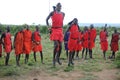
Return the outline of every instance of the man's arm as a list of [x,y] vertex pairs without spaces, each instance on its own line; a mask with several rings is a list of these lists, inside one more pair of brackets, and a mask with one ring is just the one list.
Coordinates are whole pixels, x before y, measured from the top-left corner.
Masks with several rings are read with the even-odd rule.
[[70,26],[73,22],[73,20],[69,22],[68,25]]
[[80,30],[81,32],[80,28],[81,27],[77,24],[79,32]]
[[68,26],[68,27],[66,31],[67,33],[71,28],[72,24],[71,24],[69,25]]
[[63,14],[63,20],[65,16],[65,13],[62,12]]
[[108,32],[106,30],[106,35],[108,38]]
[[112,36],[110,43],[110,47],[112,42],[113,37],[113,33]]
[[48,21],[53,14],[53,12],[51,12],[46,19],[46,23],[48,27],[49,26],[49,22]]
[[31,40],[32,38],[32,42],[35,42],[34,37],[34,31],[32,34]]

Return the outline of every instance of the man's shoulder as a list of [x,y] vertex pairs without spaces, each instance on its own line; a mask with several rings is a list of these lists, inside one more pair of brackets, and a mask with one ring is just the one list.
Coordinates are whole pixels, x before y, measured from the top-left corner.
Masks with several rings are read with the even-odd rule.
[[50,13],[51,17],[53,15],[55,11],[51,11]]
[[60,12],[64,15],[66,14],[64,12]]

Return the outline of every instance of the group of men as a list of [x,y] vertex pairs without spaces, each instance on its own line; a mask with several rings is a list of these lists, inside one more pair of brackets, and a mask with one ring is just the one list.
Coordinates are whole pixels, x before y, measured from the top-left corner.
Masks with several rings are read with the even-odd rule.
[[[66,52],[66,54],[68,58],[68,66],[75,64],[73,63],[73,59],[75,52],[77,52],[76,57],[79,57],[78,54],[81,49],[82,51],[82,58],[84,57],[84,53],[85,49],[86,51],[85,59],[87,59],[87,53],[89,50],[89,54],[90,58],[93,58],[92,54],[92,50],[95,46],[96,32],[96,30],[93,25],[90,25],[90,29],[87,29],[89,28],[85,26],[84,29],[84,31],[81,31],[79,25],[78,26],[78,22],[77,18],[75,18],[70,22],[68,23],[69,27],[66,31],[64,37],[64,41]],[[61,44],[63,40],[63,31],[62,26],[63,28],[63,22],[65,15],[62,11],[61,13],[61,3],[58,3],[57,5],[52,8],[54,8],[52,12],[49,14],[46,20],[46,24],[49,26],[48,30],[50,31],[50,38],[53,42],[54,41],[53,59],[53,66],[57,65],[56,64],[57,61],[59,65],[63,64],[60,62],[60,56],[62,47]],[[106,27],[107,26],[106,24],[104,28],[100,33],[100,43],[102,51],[103,51],[104,59],[106,59],[106,54],[105,56],[107,49],[108,51],[108,39],[107,41],[108,33]],[[119,34],[115,28],[114,34],[113,32],[112,37],[111,44],[111,49],[113,52],[111,56],[108,58],[115,58],[115,53],[118,49]],[[52,22],[52,26],[50,27],[50,26],[48,22],[48,21],[51,17]]]
[[[92,54],[92,50],[95,46],[95,42],[96,36],[97,35],[96,30],[93,25],[90,25],[90,26],[89,30],[88,27],[85,26],[83,31],[82,32],[78,24],[78,20],[79,19],[75,18],[70,22],[68,24],[69,27],[68,28],[66,31],[64,37],[63,34],[63,22],[65,15],[65,13],[61,12],[61,3],[58,3],[57,5],[53,7],[54,9],[48,16],[46,19],[46,23],[48,27],[48,29],[50,33],[50,41],[51,39],[54,43],[53,56],[53,66],[56,66],[56,62],[60,65],[62,65],[60,58],[62,47],[62,45],[63,39],[65,44],[66,53],[68,60],[68,66],[73,65],[74,65],[73,60],[76,51],[76,57],[79,58],[79,51],[83,50],[82,51],[82,58],[84,58],[84,52],[86,53],[85,58],[86,60],[87,58],[87,54],[89,51],[89,57],[92,58],[93,58]],[[25,55],[25,63],[27,63],[29,58],[29,55],[32,49],[34,53],[34,59],[36,62],[36,52],[39,51],[40,53],[41,59],[41,63],[45,64],[44,63],[43,60],[42,47],[41,42],[41,38],[38,26],[36,26],[36,31],[32,33],[31,29],[30,31],[28,24],[25,29],[20,28],[19,30],[16,34],[13,41],[14,46],[12,46],[11,36],[9,27],[6,28],[6,32],[3,33],[0,40],[0,53],[1,53],[2,46],[1,44],[3,44],[4,49],[6,53],[5,60],[5,65],[8,65],[9,60],[10,56],[10,53],[13,48],[15,49],[16,59],[16,63],[19,67],[20,55],[24,53]],[[103,51],[104,58],[106,59],[106,52],[108,49],[108,39],[107,41],[108,33],[106,28],[106,24],[104,28],[100,33],[100,42],[101,48]],[[119,34],[116,29],[112,35],[111,44],[110,44],[112,52],[112,55],[108,58],[115,58],[115,53],[118,49]],[[49,25],[49,21],[50,17],[52,20],[52,25],[53,26]],[[0,54],[0,55],[1,57],[2,55]]]
[[[118,43],[120,38],[119,37],[120,33],[118,33],[116,27],[114,30],[114,34],[113,32],[111,40],[110,45],[112,53],[112,55],[108,57],[111,59],[115,59],[115,52],[118,51],[119,47]],[[103,51],[103,56],[105,60],[106,58],[106,52],[108,49],[108,37],[107,39],[108,35],[107,28],[106,29],[107,24],[106,23],[104,29],[100,31],[100,40],[101,48]]]
[[[71,56],[71,60],[74,59],[75,54],[76,52],[76,59],[79,59],[79,54],[78,56],[79,51],[83,50],[82,51],[82,58],[84,58],[84,50],[86,54],[85,55],[85,59],[87,59],[87,54],[89,51],[89,57],[92,58],[93,58],[92,53],[93,51],[91,50],[95,47],[95,43],[96,35],[97,35],[96,30],[92,24],[91,23],[89,30],[87,26],[85,26],[83,31],[81,31],[78,25],[78,24],[74,23],[74,20],[75,20],[77,20],[76,17],[75,19],[72,21],[68,23],[69,27],[67,31],[65,32],[64,39],[64,44],[66,52],[67,57],[68,57],[68,51],[69,52],[71,52],[71,54],[69,54],[69,55],[73,55]],[[101,50],[103,51],[103,58],[106,59],[106,52],[108,49],[108,37],[107,39],[108,35],[107,29],[106,26],[107,26],[105,23],[105,28],[104,26],[103,30],[100,31],[100,37],[99,35],[100,41]],[[117,31],[117,29],[115,29],[111,39],[110,45],[112,53],[112,55],[108,57],[111,59],[114,58],[115,60],[115,52],[118,51],[119,47],[118,48],[119,35],[120,35]],[[77,27],[75,29],[74,26],[76,24]]]
[[69,26],[66,32],[65,33],[64,37],[64,41],[66,52],[67,58],[68,56],[68,50],[69,52],[69,61],[68,65],[69,67],[71,63],[72,65],[74,64],[73,61],[75,53],[76,53],[76,58],[79,59],[79,51],[83,50],[82,51],[82,59],[84,56],[84,51],[86,50],[85,60],[86,58],[87,60],[87,54],[89,50],[89,55],[91,59],[92,57],[92,49],[93,49],[95,45],[96,31],[96,30],[93,25],[90,25],[90,29],[87,29],[89,28],[85,26],[84,29],[84,31],[81,31],[79,25],[78,26],[78,22],[77,18],[75,18],[70,22],[68,24]]
[[[6,52],[5,59],[5,65],[8,65],[9,60],[10,56],[10,52],[11,52],[13,48],[15,51],[16,59],[16,63],[19,67],[20,64],[19,63],[21,54],[23,54],[24,52],[25,56],[25,63],[29,62],[28,61],[30,52],[33,50],[34,54],[34,59],[36,62],[36,52],[38,52],[39,50],[41,58],[41,63],[43,63],[43,56],[42,51],[41,38],[39,30],[39,28],[40,27],[36,26],[36,31],[35,31],[32,33],[31,29],[30,31],[28,24],[25,29],[20,28],[18,32],[16,33],[14,37],[13,46],[12,45],[12,41],[10,31],[10,27],[8,26],[6,27],[6,31],[1,35],[0,44],[0,50],[2,53],[2,44],[5,52]],[[2,57],[2,54],[1,55]]]

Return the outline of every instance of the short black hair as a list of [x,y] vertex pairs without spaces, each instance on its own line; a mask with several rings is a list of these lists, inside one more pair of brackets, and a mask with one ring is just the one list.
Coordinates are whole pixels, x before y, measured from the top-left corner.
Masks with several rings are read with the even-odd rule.
[[60,1],[59,4],[58,2],[56,6],[61,5]]

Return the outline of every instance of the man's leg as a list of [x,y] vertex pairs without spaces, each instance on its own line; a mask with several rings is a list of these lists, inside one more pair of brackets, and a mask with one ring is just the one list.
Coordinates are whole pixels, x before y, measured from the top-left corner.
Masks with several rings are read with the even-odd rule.
[[42,51],[40,51],[41,63],[44,64],[43,59],[43,55]]
[[66,56],[68,60],[68,50],[66,50]]
[[113,54],[113,59],[115,59],[115,51]]
[[89,57],[92,58],[92,49],[89,49]]
[[71,57],[70,62],[73,66],[74,65],[73,61],[74,59],[75,51],[72,51],[71,53]]
[[16,65],[19,66],[19,55],[16,55]]
[[85,59],[87,59],[87,55],[88,49],[86,47],[86,52]]
[[29,54],[26,54],[25,57],[25,65],[27,63],[29,58]]
[[27,54],[27,63],[29,59],[29,54]]
[[103,57],[106,61],[106,51],[103,51]]
[[60,62],[60,58],[62,47],[62,46],[61,42],[57,41],[58,44],[57,47],[56,60],[60,66],[62,63]]
[[18,63],[20,67],[19,61],[20,63],[20,58],[21,54],[19,54],[18,57]]
[[56,57],[58,45],[58,42],[56,41],[54,41],[54,45],[53,56],[53,66],[57,65],[56,64]]
[[84,55],[85,48],[83,48],[82,53],[82,57],[83,59]]
[[79,49],[76,53],[76,58],[79,59]]
[[58,55],[57,57],[57,61],[61,66],[62,63],[60,61],[60,57],[62,49],[62,42],[58,41],[58,45],[59,49],[57,55]]
[[113,50],[111,57],[109,58],[114,59],[115,59],[115,52]]
[[70,51],[68,56],[69,56],[68,62],[68,66],[70,66],[72,58],[72,52]]
[[59,49],[58,51],[59,55],[59,59],[61,54],[62,48],[62,42],[58,41],[58,45]]
[[75,52],[74,50],[72,53],[72,60],[74,60]]
[[37,61],[36,58],[36,52],[34,52],[34,57],[35,63]]
[[19,54],[18,60],[20,61],[21,54]]
[[91,48],[91,57],[92,59],[93,57],[93,53],[92,52],[93,52]]
[[10,53],[7,53],[5,60],[5,65],[7,66],[9,61]]

